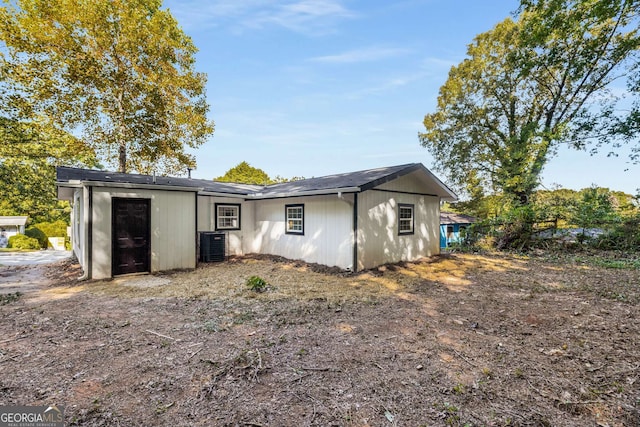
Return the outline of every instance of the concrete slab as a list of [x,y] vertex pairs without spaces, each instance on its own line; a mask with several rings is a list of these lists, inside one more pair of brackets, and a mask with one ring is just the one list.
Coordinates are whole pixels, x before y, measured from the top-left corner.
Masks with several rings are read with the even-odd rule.
[[40,250],[42,251],[26,252],[0,252],[0,266],[38,265],[51,263],[63,260],[72,256],[72,251],[48,250]]

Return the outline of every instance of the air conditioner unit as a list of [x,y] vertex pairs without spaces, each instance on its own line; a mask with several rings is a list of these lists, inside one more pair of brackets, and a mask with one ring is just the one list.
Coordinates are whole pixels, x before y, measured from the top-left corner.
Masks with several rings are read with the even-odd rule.
[[225,250],[225,234],[212,232],[200,232],[200,262],[221,262],[225,260],[226,251]]

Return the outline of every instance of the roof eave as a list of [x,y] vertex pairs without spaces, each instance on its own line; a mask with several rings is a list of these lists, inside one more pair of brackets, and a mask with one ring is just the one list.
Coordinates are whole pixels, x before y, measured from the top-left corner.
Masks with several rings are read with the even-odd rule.
[[171,185],[159,184],[151,184],[131,183],[115,182],[93,181],[85,180],[87,181],[71,182],[57,182],[56,185],[60,187],[78,188],[85,187],[108,187],[115,188],[138,189],[154,190],[192,192],[198,192],[204,189],[201,187],[192,187]]
[[308,196],[323,195],[337,194],[344,193],[355,193],[363,190],[359,187],[340,187],[336,188],[324,189],[316,190],[298,191],[294,191],[278,193],[254,193],[247,198],[258,200],[263,199],[269,199],[284,198]]

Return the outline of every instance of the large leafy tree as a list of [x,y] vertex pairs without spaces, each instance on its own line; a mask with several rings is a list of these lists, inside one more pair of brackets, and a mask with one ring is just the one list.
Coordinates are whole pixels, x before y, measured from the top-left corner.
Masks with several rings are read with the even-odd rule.
[[68,202],[58,202],[55,189],[55,166],[63,164],[68,165],[93,165],[95,161],[93,150],[85,144],[81,140],[43,123],[19,121],[5,116],[0,118],[0,185],[0,215],[29,215],[34,222],[68,218]]
[[266,185],[271,184],[274,182],[268,175],[268,174],[261,169],[253,167],[245,161],[244,161],[230,169],[222,176],[214,179],[214,181],[239,183],[261,185]]
[[222,176],[215,178],[214,181],[239,183],[261,185],[268,185],[301,180],[306,179],[303,177],[297,177],[287,178],[277,175],[276,177],[272,178],[265,172],[262,169],[254,167],[245,161],[244,161],[230,169]]
[[205,99],[205,75],[195,71],[195,47],[168,10],[161,9],[161,0],[120,0],[98,1],[58,0],[19,0],[0,7],[0,39],[6,44],[5,72],[13,85],[11,89],[14,98],[20,99],[20,112],[28,116],[46,116],[56,126],[73,134],[82,134],[106,163],[115,165],[122,171],[180,173],[187,167],[194,167],[195,161],[186,148],[200,146],[213,132],[213,122],[207,119],[208,106]]
[[591,138],[596,138],[610,125],[616,99],[609,90],[613,82],[626,74],[637,62],[640,43],[637,12],[640,0],[532,0],[524,2],[517,20],[507,19],[488,32],[478,35],[468,49],[468,58],[452,68],[445,84],[441,87],[436,111],[425,116],[424,123],[426,131],[420,134],[421,143],[433,154],[437,167],[445,173],[453,184],[478,198],[483,192],[502,193],[517,204],[526,205],[538,184],[540,172],[561,143],[580,149],[585,148]]

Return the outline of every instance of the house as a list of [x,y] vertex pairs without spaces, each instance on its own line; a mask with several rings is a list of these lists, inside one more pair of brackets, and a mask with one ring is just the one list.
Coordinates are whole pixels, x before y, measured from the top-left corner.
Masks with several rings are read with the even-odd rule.
[[439,207],[442,200],[455,201],[457,196],[422,164],[414,163],[263,186],[216,182],[207,180],[128,174],[63,167],[57,167],[58,198],[72,202],[72,247],[88,279],[106,278],[126,274],[195,268],[199,260],[211,260],[209,251],[214,250],[223,256],[255,253],[276,255],[356,271],[404,260],[409,261],[439,253]]
[[0,216],[0,231],[4,233],[7,238],[17,234],[24,234],[26,225],[28,221],[28,216]]
[[471,216],[449,212],[440,212],[440,247],[445,248],[449,246],[453,243],[458,243],[462,241],[465,236],[467,228],[477,221],[475,218]]

